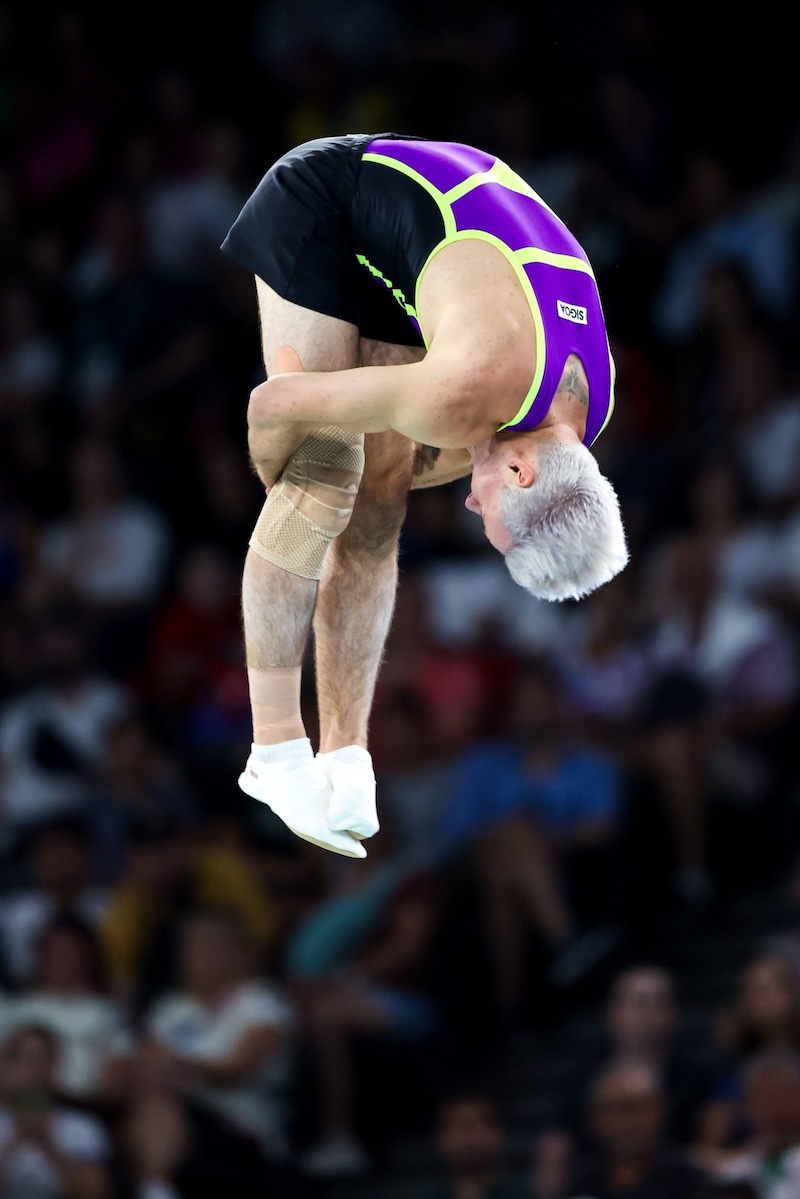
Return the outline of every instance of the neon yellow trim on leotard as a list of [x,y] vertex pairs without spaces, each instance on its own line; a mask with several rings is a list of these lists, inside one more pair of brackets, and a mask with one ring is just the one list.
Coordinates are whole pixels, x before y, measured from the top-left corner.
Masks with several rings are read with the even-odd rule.
[[370,161],[382,164],[397,170],[411,178],[428,192],[433,198],[441,212],[444,221],[446,238],[456,233],[456,221],[451,208],[444,200],[443,193],[421,174],[406,164],[388,156],[369,152],[363,155],[363,161]]
[[489,170],[472,175],[443,194],[445,201],[452,204],[473,189],[486,183],[496,183],[513,192],[527,196],[537,202],[557,219],[556,215],[543,199],[528,183],[503,161],[498,159]]
[[522,264],[538,262],[566,269],[575,270],[587,274],[594,279],[594,273],[589,263],[583,259],[576,256],[568,255],[537,248],[529,248],[514,252]]
[[591,444],[593,444],[606,428],[613,414],[615,406],[615,395],[616,373],[615,363],[609,345],[610,385],[608,407],[606,415],[602,425],[595,436]]
[[[466,240],[479,240],[495,246],[512,266],[527,299],[533,320],[536,351],[536,365],[534,377],[520,408],[513,419],[499,428],[504,429],[517,424],[527,415],[537,396],[545,371],[547,348],[541,311],[533,288],[523,268],[526,263],[540,262],[585,273],[594,278],[592,267],[582,258],[531,247],[515,251],[495,235],[479,230],[457,230],[452,204],[475,188],[485,183],[497,183],[509,190],[532,198],[555,217],[553,211],[536,191],[504,162],[497,160],[489,170],[474,174],[446,192],[442,192],[426,178],[407,164],[388,155],[366,152],[362,160],[378,163],[399,171],[415,181],[430,194],[442,215],[445,237],[431,251],[416,280],[414,301],[415,311],[405,304],[406,310],[417,316],[426,350],[431,348],[419,317],[419,295],[422,279],[433,258],[447,245]],[[602,429],[608,423],[614,407],[614,394],[612,385],[608,410]],[[372,266],[365,263],[373,273],[378,274]]]

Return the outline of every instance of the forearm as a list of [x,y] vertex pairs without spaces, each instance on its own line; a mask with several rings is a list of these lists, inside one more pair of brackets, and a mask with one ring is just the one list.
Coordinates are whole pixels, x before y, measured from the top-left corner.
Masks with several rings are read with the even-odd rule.
[[377,432],[389,429],[388,412],[393,406],[394,396],[402,387],[405,377],[402,373],[414,368],[417,364],[398,366],[360,367],[334,372],[298,372],[274,375],[254,389],[250,396],[248,420],[251,429],[266,430],[293,424],[311,425],[332,424],[359,432]]
[[394,365],[366,366],[331,372],[290,372],[274,375],[251,392],[248,413],[248,425],[257,437],[265,430],[291,425],[316,427],[328,425],[359,433],[374,433],[395,430],[415,441],[461,449],[470,442],[462,438],[461,431],[452,429],[442,413],[451,410],[455,393],[464,390],[453,371],[447,371],[439,359],[430,356],[420,361]]

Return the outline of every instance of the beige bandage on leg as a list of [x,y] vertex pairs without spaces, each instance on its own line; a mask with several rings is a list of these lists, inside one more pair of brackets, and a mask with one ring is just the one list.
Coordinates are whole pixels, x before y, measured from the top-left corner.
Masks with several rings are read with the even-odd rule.
[[364,468],[364,434],[347,432],[335,427],[323,427],[310,434],[297,449],[270,493],[260,514],[249,543],[254,551],[269,562],[293,574],[312,579],[320,579],[326,551],[332,540],[345,530],[350,519]]

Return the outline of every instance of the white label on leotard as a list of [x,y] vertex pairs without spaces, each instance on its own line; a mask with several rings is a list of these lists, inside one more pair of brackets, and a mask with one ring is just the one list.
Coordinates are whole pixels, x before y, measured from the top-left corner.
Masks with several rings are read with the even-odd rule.
[[560,318],[576,323],[587,325],[587,308],[568,303],[559,300],[557,303],[557,310]]

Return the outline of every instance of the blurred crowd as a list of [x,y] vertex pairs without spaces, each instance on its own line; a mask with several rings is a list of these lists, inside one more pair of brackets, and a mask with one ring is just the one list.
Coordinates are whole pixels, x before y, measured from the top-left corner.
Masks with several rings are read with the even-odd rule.
[[[779,102],[756,134],[761,110],[686,33],[692,4],[403,4],[382,0],[258,0],[220,20],[160,34],[135,12],[0,6],[0,1199],[243,1199],[317,1194],[325,1179],[366,1174],[398,1128],[428,1135],[440,1165],[439,1199],[701,1199],[796,1199],[800,1194],[800,943],[789,937],[756,950],[724,1007],[701,1029],[688,1029],[675,978],[658,963],[659,919],[699,920],[740,886],[778,885],[800,909],[800,759],[795,732],[800,697],[800,199],[800,126]],[[251,736],[238,600],[240,564],[262,498],[246,457],[245,406],[262,373],[253,283],[217,247],[263,171],[285,148],[324,133],[388,129],[475,143],[506,159],[573,228],[596,268],[618,370],[616,414],[595,449],[620,496],[632,553],[624,575],[581,604],[540,604],[516,587],[463,506],[464,484],[412,495],[401,545],[401,583],[371,730],[383,827],[362,864],[302,844],[236,788]],[[510,1153],[505,1116],[479,1067],[508,1034],[545,1025],[593,985],[605,1006],[603,1033],[561,1115]],[[778,80],[784,48],[767,24],[742,28],[737,52],[768,44]],[[304,701],[312,740],[316,721],[311,648]]]

